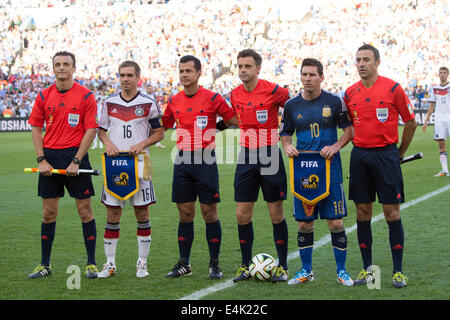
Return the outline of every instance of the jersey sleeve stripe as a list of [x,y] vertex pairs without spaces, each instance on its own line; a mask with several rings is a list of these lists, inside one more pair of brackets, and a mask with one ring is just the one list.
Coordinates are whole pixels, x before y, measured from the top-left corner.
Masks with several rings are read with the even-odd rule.
[[276,86],[272,92],[271,94],[274,95],[272,94],[276,94],[274,93],[278,90],[279,86],[280,85],[276,85]]
[[219,94],[220,93],[216,93],[212,98],[211,101],[214,101],[215,99]]
[[44,100],[45,100],[43,95],[42,92],[39,92],[39,94],[44,102]]
[[140,91],[140,95],[145,98],[149,99],[157,109],[159,114],[162,114],[162,110],[156,100],[150,96],[145,94],[141,92]]
[[85,101],[92,93],[93,92],[89,92],[84,98]]
[[342,97],[338,94],[331,92],[327,90],[322,90],[325,92],[338,99],[339,99],[341,105],[341,109],[340,112],[345,112],[347,111],[347,107],[345,102]]
[[340,95],[332,93],[332,94],[338,98],[341,103],[342,108],[341,110],[342,112],[346,112],[347,111],[347,107],[345,102],[343,98]]
[[395,89],[396,89],[399,84],[400,83],[397,83],[392,87],[391,92],[393,93]]

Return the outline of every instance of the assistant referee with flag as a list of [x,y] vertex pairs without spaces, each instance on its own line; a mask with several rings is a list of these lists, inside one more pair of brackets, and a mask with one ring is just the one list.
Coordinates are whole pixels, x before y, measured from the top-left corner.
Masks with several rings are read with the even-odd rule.
[[[353,142],[354,146],[351,154],[350,167],[349,198],[355,202],[357,214],[357,234],[364,267],[354,285],[364,284],[374,281],[376,276],[372,272],[372,239],[371,222],[375,193],[382,205],[384,214],[389,228],[389,239],[393,261],[393,286],[399,289],[407,285],[407,279],[402,272],[402,263],[404,239],[404,232],[400,216],[400,203],[404,202],[403,180],[400,162],[412,140],[417,125],[412,107],[408,98],[401,86],[393,80],[379,75],[377,69],[380,64],[380,55],[378,49],[366,43],[358,49],[356,55],[356,66],[361,80],[349,87],[345,92],[344,100],[347,106],[355,131]],[[397,149],[398,137],[398,123],[399,115],[405,124],[400,145]]]
[[[29,276],[29,278],[40,278],[51,274],[50,257],[54,238],[59,199],[64,196],[64,186],[75,201],[82,224],[84,240],[88,257],[87,262],[86,275],[89,279],[97,277],[97,269],[95,260],[96,232],[96,225],[92,210],[90,197],[95,194],[90,175],[77,175],[79,168],[91,169],[87,152],[97,132],[97,106],[94,95],[87,88],[76,83],[73,78],[75,70],[75,55],[66,51],[56,52],[52,60],[55,77],[55,84],[40,92],[36,99],[28,122],[32,127],[32,138],[39,165],[39,172],[38,195],[42,197],[43,211],[43,218],[41,230],[42,261]],[[66,169],[66,175],[52,174],[51,169]],[[44,123],[46,127],[45,136],[42,135]]]

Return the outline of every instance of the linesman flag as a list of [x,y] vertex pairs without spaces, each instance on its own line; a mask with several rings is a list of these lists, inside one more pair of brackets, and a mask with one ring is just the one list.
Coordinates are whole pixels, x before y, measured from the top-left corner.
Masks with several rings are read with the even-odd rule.
[[307,218],[313,214],[316,204],[321,200],[325,198],[329,195],[330,179],[330,165],[331,161],[322,157],[318,151],[300,151],[297,157],[290,157],[290,185],[291,191],[295,197],[302,201]]
[[118,156],[108,156],[105,152],[102,156],[103,173],[105,190],[116,198],[122,200],[126,200],[135,194],[139,189],[138,162],[137,156],[128,155],[128,152],[120,152]]

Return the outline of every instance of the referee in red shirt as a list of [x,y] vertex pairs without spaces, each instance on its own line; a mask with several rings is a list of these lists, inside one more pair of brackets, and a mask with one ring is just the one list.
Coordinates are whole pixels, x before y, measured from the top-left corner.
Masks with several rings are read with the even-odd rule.
[[289,90],[274,83],[259,78],[262,62],[262,56],[252,49],[244,49],[237,54],[237,61],[239,76],[242,84],[232,90],[230,100],[239,122],[241,150],[236,168],[234,184],[236,207],[236,216],[238,224],[238,234],[241,252],[241,266],[238,268],[234,282],[244,281],[250,278],[249,265],[251,261],[254,236],[252,217],[260,188],[267,205],[273,228],[273,236],[279,262],[271,278],[271,282],[280,282],[287,281],[288,277],[287,257],[288,253],[288,229],[283,210],[283,202],[287,196],[287,179],[282,155],[278,145],[279,140],[278,125],[279,107],[283,108],[289,97]]
[[179,213],[178,238],[179,252],[180,256],[178,262],[165,277],[174,278],[191,275],[190,255],[194,237],[194,223],[196,202],[198,198],[203,219],[205,223],[206,237],[210,256],[209,271],[211,279],[221,279],[223,274],[219,266],[219,256],[222,237],[222,230],[217,209],[217,203],[220,202],[219,177],[215,154],[215,139],[218,115],[223,117],[222,130],[231,125],[239,125],[233,111],[227,104],[222,96],[199,85],[199,79],[202,74],[201,60],[191,55],[186,55],[179,60],[179,77],[183,90],[170,98],[162,118],[162,122],[166,130],[176,126],[178,152],[174,162],[172,189],[172,201],[176,203]]
[[[406,286],[407,279],[402,272],[402,263],[404,240],[404,233],[400,215],[400,203],[404,202],[403,180],[400,162],[412,140],[417,126],[414,113],[406,94],[400,85],[391,79],[378,75],[377,69],[380,63],[380,54],[376,48],[365,43],[356,52],[356,66],[361,80],[351,86],[346,90],[344,98],[352,120],[355,132],[353,141],[354,147],[351,154],[350,167],[349,198],[355,202],[357,215],[357,234],[364,267],[354,284],[359,285],[374,281],[376,276],[372,271],[372,243],[371,220],[373,212],[373,203],[377,194],[378,200],[382,205],[384,214],[389,228],[389,238],[393,261],[393,286],[399,288]],[[399,115],[405,124],[400,145],[397,149],[398,137],[398,123]]]
[[[50,257],[52,245],[54,238],[59,199],[64,196],[64,186],[75,201],[81,219],[84,239],[88,258],[86,272],[87,278],[95,278],[98,272],[95,261],[96,225],[92,210],[90,197],[95,194],[90,175],[77,175],[79,168],[91,169],[87,152],[97,132],[97,105],[94,96],[90,90],[74,82],[73,75],[75,71],[75,55],[69,52],[62,51],[56,53],[52,60],[56,80],[54,84],[40,92],[35,101],[30,117],[29,122],[32,127],[32,138],[39,165],[38,195],[42,198],[43,210],[43,219],[41,227],[41,247],[42,257],[41,264],[34,269],[28,278],[40,278],[51,274]],[[67,175],[52,175],[51,169],[67,169]],[[46,127],[45,136],[42,135],[44,123]]]

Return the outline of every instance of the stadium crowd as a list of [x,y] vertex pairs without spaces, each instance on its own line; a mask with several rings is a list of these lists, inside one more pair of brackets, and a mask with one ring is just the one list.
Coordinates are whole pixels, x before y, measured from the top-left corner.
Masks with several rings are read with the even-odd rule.
[[93,90],[97,96],[106,96],[117,91],[117,65],[125,59],[136,60],[142,67],[142,89],[155,96],[163,107],[169,96],[180,90],[177,73],[178,58],[186,54],[193,54],[201,59],[203,66],[202,85],[225,96],[239,83],[236,67],[236,55],[242,48],[251,47],[263,55],[262,77],[289,88],[294,95],[300,91],[299,66],[304,57],[315,57],[323,61],[325,69],[325,87],[334,92],[340,93],[357,80],[353,57],[357,48],[365,42],[371,43],[380,49],[382,63],[380,72],[384,75],[398,80],[410,96],[416,107],[427,108],[426,100],[430,87],[438,82],[437,71],[440,66],[449,65],[450,40],[448,23],[449,5],[446,1],[437,0],[365,1],[361,0],[298,2],[286,0],[274,1],[220,1],[182,0],[160,1],[120,0],[50,0],[28,1],[2,1],[0,8],[0,111],[7,116],[27,116],[39,91],[53,81],[51,74],[51,56],[60,49],[76,53],[76,80]]

